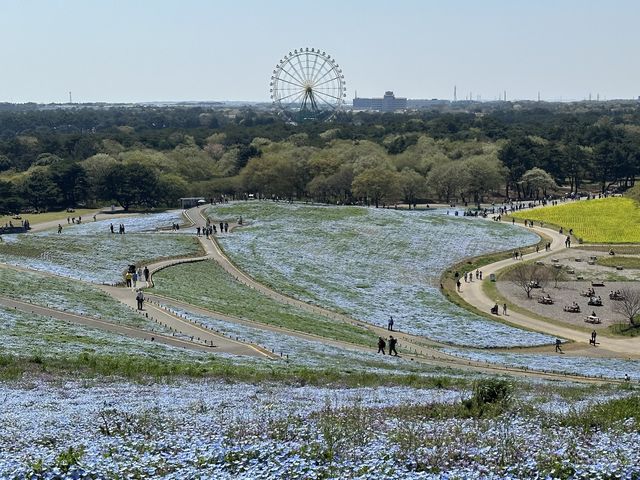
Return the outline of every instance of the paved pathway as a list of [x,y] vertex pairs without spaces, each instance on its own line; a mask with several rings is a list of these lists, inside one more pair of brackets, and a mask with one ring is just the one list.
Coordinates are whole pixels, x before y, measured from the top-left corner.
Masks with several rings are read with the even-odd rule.
[[0,302],[3,306],[15,309],[23,312],[35,314],[73,323],[91,327],[105,331],[143,340],[152,341],[156,343],[193,350],[211,352],[219,350],[203,343],[195,343],[176,337],[122,325],[87,316],[62,311],[0,296]]
[[[538,319],[520,312],[510,311],[507,317],[501,316],[497,318],[511,324],[584,344],[588,354],[588,345],[589,335],[583,331],[574,329],[570,326]],[[466,302],[482,311],[489,312],[496,302],[493,298],[488,297],[482,287],[483,283],[490,281],[490,275],[495,274],[504,268],[521,261],[510,258],[483,267],[483,280],[463,283],[459,295]],[[601,346],[612,352],[624,357],[640,358],[640,338],[616,338],[600,333],[599,337]],[[529,229],[552,238],[551,253],[542,250],[538,253],[533,252],[525,255],[525,260],[534,260],[552,256],[559,251],[567,248],[564,243],[566,236],[548,228],[534,227],[526,227]]]

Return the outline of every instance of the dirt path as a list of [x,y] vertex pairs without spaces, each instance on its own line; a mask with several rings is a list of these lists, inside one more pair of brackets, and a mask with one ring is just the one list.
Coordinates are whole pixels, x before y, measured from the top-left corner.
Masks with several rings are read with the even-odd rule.
[[[469,360],[445,354],[436,350],[418,347],[412,350],[405,351],[405,345],[400,344],[399,349],[402,356],[396,357],[385,357],[392,361],[409,361],[447,368],[456,369],[464,368],[478,373],[507,374],[511,376],[531,378],[532,377],[551,380],[573,381],[583,383],[619,383],[615,380],[606,380],[560,373],[540,372],[511,367],[501,366],[488,363]],[[231,316],[166,297],[148,293],[148,298],[161,309],[163,305],[184,309],[192,312],[242,325],[245,325],[306,340],[319,342],[323,344],[357,352],[372,352],[372,348],[310,334],[290,330],[275,326]]]
[[[583,331],[574,329],[570,326],[538,319],[520,312],[512,311],[500,318],[510,324],[584,344],[585,348],[584,353],[588,356],[589,348],[589,335]],[[482,311],[489,312],[496,302],[494,298],[489,298],[482,287],[484,282],[490,282],[490,274],[496,274],[504,268],[521,261],[510,258],[483,267],[483,280],[463,283],[459,295],[466,302]],[[640,338],[615,338],[601,333],[599,337],[601,345],[609,351],[626,358],[640,358]],[[527,229],[545,234],[552,239],[551,252],[542,251],[538,253],[532,253],[524,255],[526,260],[535,260],[553,256],[557,252],[567,248],[564,243],[566,236],[550,229],[538,227],[527,227]],[[498,311],[502,312],[502,305]]]
[[163,334],[121,325],[87,316],[83,316],[36,305],[0,296],[0,302],[3,306],[18,310],[26,313],[30,313],[99,329],[105,331],[122,335],[129,337],[148,341],[170,346],[185,348],[191,350],[211,352],[219,350],[203,343],[198,343],[192,342],[171,336]]

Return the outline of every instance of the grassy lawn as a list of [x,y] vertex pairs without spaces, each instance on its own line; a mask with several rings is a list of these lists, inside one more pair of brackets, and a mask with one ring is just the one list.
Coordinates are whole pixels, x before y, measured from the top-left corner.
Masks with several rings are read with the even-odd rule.
[[598,257],[597,262],[600,265],[612,267],[621,266],[627,269],[640,269],[640,257],[631,257],[623,256],[615,255],[617,256]]
[[219,312],[292,330],[308,333],[352,343],[370,346],[375,344],[378,338],[371,333],[358,327],[331,320],[321,316],[312,314],[294,306],[280,303],[236,281],[213,261],[179,265],[163,270],[154,275],[155,286],[153,292]]
[[588,243],[640,243],[640,207],[637,202],[630,199],[619,197],[610,198],[581,201],[519,212],[512,215],[517,218],[539,221],[562,228],[567,232],[572,228],[574,236]]
[[614,324],[607,329],[612,333],[616,335],[620,335],[624,336],[635,337],[640,336],[640,320],[639,316],[635,316],[636,326],[632,326],[628,323],[624,323]]
[[[21,214],[22,219],[28,219],[31,225],[35,225],[46,222],[53,221],[64,221],[65,225],[67,217],[76,217],[80,216],[84,217],[87,216],[87,220],[89,220],[88,216],[98,209],[78,209],[71,213],[64,211],[40,213],[37,214],[33,213],[27,213]],[[14,220],[9,214],[4,216],[0,216],[0,225],[4,225],[10,221],[12,221],[14,225],[20,225],[20,220]]]

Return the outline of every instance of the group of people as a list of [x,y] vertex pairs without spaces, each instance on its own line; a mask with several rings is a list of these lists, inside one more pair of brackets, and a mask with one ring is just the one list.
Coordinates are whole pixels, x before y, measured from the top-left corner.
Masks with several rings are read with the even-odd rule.
[[126,274],[125,275],[125,282],[127,287],[132,288],[137,288],[137,281],[144,281],[148,283],[150,276],[150,271],[146,265],[143,270],[140,266],[136,271],[135,265],[130,265]]
[[[498,315],[499,315],[499,307],[498,303],[495,303],[493,307],[491,309],[491,314]],[[505,302],[502,307],[502,313],[503,315],[507,315],[507,309],[508,311],[507,305]]]
[[[119,224],[118,231],[119,234],[125,234],[126,232],[125,225],[123,224]],[[111,223],[110,226],[110,233],[115,233],[115,231],[113,223]]]
[[70,224],[79,224],[82,222],[82,218],[80,215],[76,220],[76,217],[67,217],[67,223]]
[[[389,350],[389,355],[398,356],[396,348],[397,344],[397,339],[390,335],[388,340]],[[378,353],[386,354],[387,343],[384,338],[380,336],[378,340]]]
[[[464,280],[466,283],[473,282],[474,274],[473,272],[469,272],[464,274]],[[482,280],[483,276],[483,272],[477,269],[475,272],[475,278],[478,280]]]

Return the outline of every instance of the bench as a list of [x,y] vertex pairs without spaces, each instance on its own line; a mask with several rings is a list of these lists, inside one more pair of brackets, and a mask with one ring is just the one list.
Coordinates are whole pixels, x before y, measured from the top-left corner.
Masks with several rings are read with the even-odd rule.
[[603,287],[605,286],[604,282],[600,281],[592,281],[591,284],[592,287]]

